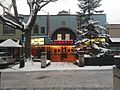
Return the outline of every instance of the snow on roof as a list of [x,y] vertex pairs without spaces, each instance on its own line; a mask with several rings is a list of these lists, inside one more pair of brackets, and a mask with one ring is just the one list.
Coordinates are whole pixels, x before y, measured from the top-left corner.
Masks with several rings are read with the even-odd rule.
[[7,39],[7,40],[1,43],[0,42],[0,47],[21,47],[21,45],[20,45],[16,42],[10,39]]
[[113,42],[120,42],[120,38],[111,38],[109,39]]

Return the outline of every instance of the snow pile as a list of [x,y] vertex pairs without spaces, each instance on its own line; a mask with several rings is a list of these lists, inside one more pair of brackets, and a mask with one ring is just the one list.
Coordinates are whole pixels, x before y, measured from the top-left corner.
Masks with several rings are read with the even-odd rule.
[[23,68],[19,68],[19,64],[16,65],[10,68],[4,69],[0,69],[1,72],[7,72],[22,71],[41,71],[56,70],[108,70],[113,68],[113,66],[89,66],[79,67],[73,64],[74,63],[60,62],[52,62],[50,66],[49,64],[49,66],[45,68],[41,68],[41,63],[39,62],[34,62],[28,61],[25,63],[25,67]]
[[86,67],[81,67],[80,70],[108,70],[113,69],[114,66],[84,66]]

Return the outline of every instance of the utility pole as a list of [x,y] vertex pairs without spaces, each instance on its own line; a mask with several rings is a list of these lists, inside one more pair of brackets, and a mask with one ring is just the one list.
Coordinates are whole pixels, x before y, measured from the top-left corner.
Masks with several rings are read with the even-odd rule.
[[50,25],[50,17],[49,12],[48,12],[44,10],[40,10],[43,11],[45,13],[47,13],[47,17],[46,20],[47,24],[46,25],[47,30],[47,34],[49,37]]

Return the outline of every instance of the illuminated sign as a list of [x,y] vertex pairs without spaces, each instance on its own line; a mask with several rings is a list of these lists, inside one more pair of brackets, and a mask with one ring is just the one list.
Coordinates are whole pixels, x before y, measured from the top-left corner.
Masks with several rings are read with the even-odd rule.
[[44,45],[44,38],[34,38],[32,39],[31,40],[31,45]]
[[73,40],[54,40],[54,44],[57,45],[73,45],[74,44]]
[[90,40],[92,41],[90,42],[99,42],[97,43],[101,42],[105,42],[107,40],[104,38],[94,38]]

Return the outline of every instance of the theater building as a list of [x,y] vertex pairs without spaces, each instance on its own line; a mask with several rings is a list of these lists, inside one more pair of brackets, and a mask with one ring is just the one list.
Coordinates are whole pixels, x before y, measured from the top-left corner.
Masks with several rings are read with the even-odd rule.
[[[74,51],[72,47],[77,39],[77,32],[76,30],[78,27],[77,15],[73,15],[68,12],[67,12],[63,10],[56,15],[38,15],[37,18],[36,22],[33,28],[31,35],[32,38],[31,42],[32,46],[32,54],[34,58],[40,58],[41,56],[41,52],[47,51],[47,58],[51,60],[53,62],[74,62],[76,59],[74,55]],[[106,20],[106,15],[104,14],[100,14],[98,15],[93,15],[93,17],[96,21],[100,21],[100,24],[103,26],[105,26]],[[29,19],[27,15],[24,15],[25,20]]]

